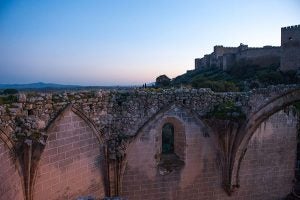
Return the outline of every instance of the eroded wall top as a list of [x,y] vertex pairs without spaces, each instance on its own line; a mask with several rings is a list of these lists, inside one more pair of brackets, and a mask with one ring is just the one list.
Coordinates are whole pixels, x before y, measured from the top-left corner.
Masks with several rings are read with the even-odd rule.
[[0,105],[0,126],[11,129],[11,132],[31,131],[35,130],[44,131],[59,114],[64,108],[71,104],[86,115],[89,120],[94,123],[101,134],[105,135],[109,132],[116,132],[131,136],[135,135],[138,130],[149,120],[156,114],[167,108],[173,104],[177,104],[186,108],[199,117],[205,117],[215,106],[225,102],[234,102],[235,105],[241,107],[244,112],[249,115],[274,98],[292,90],[299,89],[299,85],[293,85],[285,86],[273,86],[263,89],[258,89],[247,92],[237,92],[217,93],[213,92],[209,89],[178,89],[156,90],[148,89],[140,90],[83,91],[64,93],[23,93],[19,94],[17,102],[13,102]]

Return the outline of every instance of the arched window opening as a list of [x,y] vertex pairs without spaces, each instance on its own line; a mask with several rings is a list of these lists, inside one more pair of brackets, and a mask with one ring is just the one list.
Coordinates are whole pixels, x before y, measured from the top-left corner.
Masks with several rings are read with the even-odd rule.
[[162,154],[174,154],[174,126],[170,123],[165,123],[162,129]]
[[161,146],[161,153],[159,157],[158,167],[159,171],[159,174],[163,175],[167,175],[173,171],[177,171],[181,169],[184,165],[184,161],[176,154],[182,149],[184,145],[180,146],[178,146],[182,144],[178,141],[178,136],[181,132],[180,133],[178,129],[175,130],[174,125],[171,123],[165,123],[162,128],[161,133],[161,137],[162,141]]

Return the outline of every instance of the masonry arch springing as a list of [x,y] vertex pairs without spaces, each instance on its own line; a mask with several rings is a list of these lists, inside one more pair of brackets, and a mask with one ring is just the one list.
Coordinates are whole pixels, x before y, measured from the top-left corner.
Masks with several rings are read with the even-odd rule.
[[104,198],[105,194],[105,177],[104,168],[105,158],[104,153],[103,140],[92,121],[83,112],[71,105],[70,105],[65,108],[47,128],[47,136],[48,136],[45,148],[41,155],[35,179],[35,184],[33,194],[34,199],[74,199],[83,195],[91,195],[96,197]]
[[299,101],[300,101],[300,89],[294,89],[285,93],[273,98],[262,106],[260,106],[258,110],[249,116],[247,120],[241,128],[239,132],[239,141],[236,147],[236,155],[235,159],[234,168],[236,172],[234,173],[237,185],[239,185],[239,171],[242,160],[245,153],[250,140],[258,127],[266,120],[271,116],[277,112]]
[[0,161],[1,159],[0,168],[0,174],[1,180],[6,180],[0,182],[0,194],[1,198],[5,199],[24,200],[25,200],[24,186],[23,181],[23,177],[21,171],[21,167],[19,161],[15,156],[16,156],[14,147],[14,143],[10,138],[11,133],[6,129],[2,127],[0,127]]
[[0,127],[0,138],[6,145],[9,149],[10,151],[14,151],[14,142],[12,141],[10,136],[8,136],[12,134],[7,130],[10,128],[6,128],[6,129],[2,127]]
[[241,130],[239,135],[243,136],[240,141],[239,148],[239,149],[243,149],[246,148],[248,143],[255,131],[260,125],[262,123],[271,116],[277,112],[299,101],[300,101],[300,89],[295,89],[274,98],[269,101],[263,105],[255,112],[248,117],[248,119],[244,125],[240,130]]

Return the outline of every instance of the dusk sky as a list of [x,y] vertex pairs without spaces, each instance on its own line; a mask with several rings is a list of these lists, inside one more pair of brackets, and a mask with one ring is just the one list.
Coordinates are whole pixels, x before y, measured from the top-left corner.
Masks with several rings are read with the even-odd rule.
[[0,83],[18,83],[47,82],[66,84],[97,85],[129,85],[153,82],[158,75],[165,74],[172,78],[194,68],[194,59],[212,52],[214,45],[237,46],[241,43],[251,46],[280,45],[280,27],[300,24],[300,0],[214,0],[72,0],[45,0],[41,1],[21,0],[0,0]]

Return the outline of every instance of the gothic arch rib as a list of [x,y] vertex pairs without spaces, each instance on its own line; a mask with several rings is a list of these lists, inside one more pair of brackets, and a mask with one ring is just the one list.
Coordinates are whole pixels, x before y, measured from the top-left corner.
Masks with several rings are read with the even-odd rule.
[[236,183],[238,186],[239,182],[239,173],[240,165],[241,163],[249,142],[251,139],[256,130],[260,125],[262,123],[275,113],[283,109],[288,106],[292,105],[296,102],[300,101],[300,88],[297,88],[275,97],[263,105],[259,107],[259,109],[255,112],[249,116],[247,120],[241,128],[238,135],[239,135],[239,139],[236,148],[236,157],[234,165],[236,170],[235,177]]
[[0,138],[6,145],[9,149],[9,150],[14,152],[15,151],[14,146],[14,141],[11,139],[10,135],[12,134],[7,132],[11,132],[9,130],[9,128],[0,127]]
[[77,108],[72,104],[70,104],[64,108],[56,117],[47,127],[46,130],[46,132],[50,132],[55,126],[62,118],[66,112],[71,111],[75,113],[78,116],[87,123],[87,125],[91,128],[93,132],[97,137],[98,140],[100,144],[104,144],[104,139],[103,139],[101,134],[97,129],[95,124],[84,112]]
[[[183,105],[179,103],[175,102],[172,103],[164,107],[150,117],[135,133],[135,134],[134,138],[130,141],[126,150],[126,154],[130,153],[134,147],[134,142],[138,140],[142,137],[141,133],[145,131],[150,126],[158,121],[163,118],[166,113],[175,106],[176,107],[180,109],[184,112],[188,114],[194,119],[196,123],[202,127],[203,137],[210,137],[214,146],[214,148],[218,148],[217,144],[219,143],[215,142],[217,139],[213,133],[212,135],[212,131],[210,127],[203,121],[198,116],[198,115]],[[124,174],[126,169],[127,161],[128,163],[127,157],[126,157],[122,166],[121,177],[121,182],[122,184]],[[169,119],[172,118],[181,123],[184,128],[184,122],[177,116],[173,115],[169,115]],[[199,129],[199,133],[201,132]],[[168,122],[168,120],[165,121]]]
[[210,137],[211,130],[207,124],[199,117],[197,113],[194,112],[185,106],[180,103],[174,102],[166,106],[161,109],[150,117],[134,134],[135,138],[139,137],[139,133],[143,131],[147,126],[159,118],[160,118],[174,106],[178,107],[184,111],[186,113],[190,114],[197,122],[198,123],[208,131],[205,131],[205,137]]
[[154,114],[137,130],[134,135],[134,139],[131,141],[130,142],[129,146],[127,149],[128,152],[130,148],[130,144],[141,137],[141,135],[140,133],[144,131],[147,127],[157,120],[163,117],[163,115],[167,112],[174,106],[178,107],[184,111],[186,113],[190,114],[196,121],[199,125],[205,129],[204,131],[203,129],[204,135],[205,137],[209,137],[213,136],[211,129],[203,120],[201,120],[199,116],[195,113],[183,105],[179,103],[175,102],[172,103],[164,107]]
[[[95,137],[95,142],[96,140],[98,144],[100,149],[102,150],[102,146],[104,145],[104,139],[103,139],[101,134],[100,133],[97,129],[95,123],[84,113],[80,109],[76,107],[72,104],[69,104],[60,112],[57,115],[48,125],[45,130],[46,133],[48,137],[51,136],[50,132],[55,132],[55,129],[57,125],[59,125],[67,113],[71,112],[78,117],[85,123],[87,127],[89,127],[92,133]],[[44,150],[47,150],[47,145],[49,145],[48,142],[50,138],[48,138],[46,142],[46,145],[40,153],[39,157],[37,161],[33,179],[33,189],[31,193],[33,198],[36,192],[37,191],[36,186],[38,179],[38,171],[42,164],[41,159],[44,153],[45,153]]]
[[298,88],[290,91],[274,98],[269,101],[260,107],[257,111],[250,115],[248,119],[241,129],[240,130],[240,135],[243,137],[238,141],[240,141],[238,150],[239,149],[244,149],[247,147],[248,143],[250,140],[255,131],[259,126],[259,125],[267,119],[272,115],[288,106],[289,106],[300,100],[300,88]]
[[11,159],[13,159],[14,166],[17,171],[17,175],[19,176],[20,180],[20,186],[22,191],[21,192],[24,200],[25,200],[25,194],[24,181],[24,177],[22,173],[21,165],[19,159],[16,157],[14,156],[17,156],[15,146],[15,142],[11,139],[10,135],[12,134],[12,129],[8,128],[3,128],[5,127],[0,126],[0,142],[1,140],[4,144],[4,147],[7,148],[11,156]]

